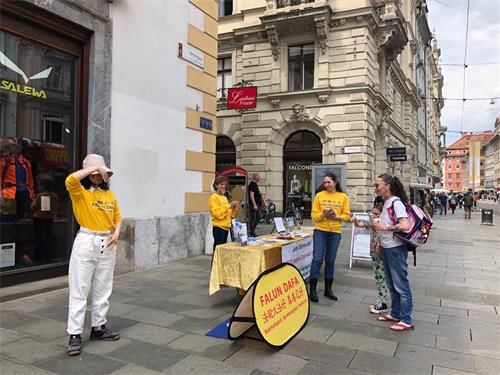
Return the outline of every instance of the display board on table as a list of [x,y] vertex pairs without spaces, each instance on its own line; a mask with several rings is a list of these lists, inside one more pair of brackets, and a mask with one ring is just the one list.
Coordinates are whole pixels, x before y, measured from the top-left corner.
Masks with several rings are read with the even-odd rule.
[[[353,260],[358,260],[371,261],[370,248],[371,231],[367,228],[359,228],[352,224],[351,246],[350,251],[350,257],[349,268],[352,268],[352,264]],[[358,219],[360,221],[370,222],[369,214],[365,213],[353,213]]]

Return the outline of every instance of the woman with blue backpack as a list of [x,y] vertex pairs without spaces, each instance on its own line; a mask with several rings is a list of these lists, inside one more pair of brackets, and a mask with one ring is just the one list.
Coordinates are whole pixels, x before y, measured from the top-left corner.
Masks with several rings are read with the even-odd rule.
[[412,295],[408,278],[408,265],[407,261],[408,253],[407,244],[393,234],[397,232],[403,232],[411,228],[408,220],[407,207],[409,201],[403,185],[397,177],[382,173],[376,180],[374,185],[376,193],[384,199],[384,204],[379,222],[373,224],[373,228],[378,231],[379,235],[385,272],[386,283],[391,295],[391,312],[385,315],[381,315],[376,319],[395,323],[390,328],[395,331],[405,331],[414,329],[411,318],[412,308]]

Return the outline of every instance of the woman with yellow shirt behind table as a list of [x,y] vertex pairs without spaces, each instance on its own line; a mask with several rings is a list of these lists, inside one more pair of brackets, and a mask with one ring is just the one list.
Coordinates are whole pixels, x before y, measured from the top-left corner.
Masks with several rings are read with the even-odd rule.
[[316,194],[313,204],[311,216],[315,224],[313,239],[313,259],[311,264],[310,277],[310,299],[313,303],[319,301],[316,290],[317,283],[323,259],[325,260],[325,290],[324,295],[333,300],[337,300],[331,289],[333,281],[334,271],[334,265],[341,238],[341,221],[349,221],[350,217],[349,199],[347,195],[343,193],[337,178],[333,173],[326,173],[323,179],[323,184],[324,190]]
[[109,307],[108,300],[112,291],[113,277],[116,255],[116,247],[118,242],[121,224],[121,217],[117,201],[113,193],[108,187],[109,178],[113,173],[106,165],[102,156],[95,154],[88,154],[83,162],[83,169],[75,172],[67,177],[65,183],[71,199],[74,214],[80,228],[74,241],[70,260],[68,277],[69,283],[69,306],[67,331],[70,336],[67,354],[71,356],[81,354],[81,338],[87,305],[87,298],[90,290],[92,294],[91,319],[91,328],[90,340],[96,340],[113,341],[119,339],[119,333],[112,331],[106,327],[106,318]]
[[231,225],[231,220],[235,216],[237,208],[237,202],[234,201],[230,204],[225,194],[227,185],[227,177],[219,176],[215,178],[213,185],[215,192],[210,196],[208,204],[212,220],[214,243],[213,247],[214,251],[217,245],[226,243]]

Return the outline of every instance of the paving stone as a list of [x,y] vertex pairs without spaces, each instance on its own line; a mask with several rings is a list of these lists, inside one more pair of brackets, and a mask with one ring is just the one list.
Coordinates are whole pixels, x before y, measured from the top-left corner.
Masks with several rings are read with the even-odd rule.
[[492,375],[496,375],[500,374],[500,360],[493,359],[480,357],[476,357],[475,360],[476,371],[481,374]]
[[[120,339],[112,341],[107,341],[87,340],[86,342],[82,342],[82,349],[84,352],[104,356],[120,348],[124,347],[134,341],[120,336]],[[135,342],[136,346],[141,344],[139,342]],[[67,343],[67,340],[64,341]]]
[[212,308],[201,308],[196,309],[193,309],[181,311],[178,313],[185,316],[188,316],[203,319],[212,319],[210,320],[216,319],[222,316],[223,315],[227,315],[227,312],[225,311]]
[[191,304],[187,304],[166,299],[162,299],[155,297],[140,296],[139,298],[132,300],[124,305],[129,307],[128,311],[123,314],[125,314],[137,306],[155,309],[170,313],[178,313],[181,311],[200,308],[200,306]]
[[444,367],[467,371],[474,371],[475,368],[474,363],[474,357],[469,355],[437,349],[427,348],[410,344],[400,343],[396,351],[395,357]]
[[437,366],[433,366],[433,375],[467,375],[476,374],[472,372],[469,372],[453,369],[442,367]]
[[466,328],[463,328],[459,326],[455,326],[451,328],[448,326],[427,322],[419,322],[415,324],[415,330],[420,332],[449,337],[466,340],[470,340],[470,330]]
[[120,332],[122,337],[126,337],[132,339],[158,345],[165,345],[174,340],[184,335],[185,333],[168,328],[152,325],[144,323],[140,323],[125,329]]
[[204,335],[210,330],[225,320],[226,317],[221,318],[214,320],[201,319],[197,318],[189,317],[185,317],[180,320],[170,325],[170,329],[171,328],[188,333],[192,333],[202,335]]
[[38,317],[54,320],[62,322],[67,322],[68,316],[68,312],[67,303],[64,308],[54,308],[54,306],[48,306],[41,308],[38,309],[32,312],[32,314],[37,316]]
[[189,355],[164,371],[164,373],[171,375],[183,375],[187,374],[198,375],[226,374],[245,375],[251,374],[253,370],[246,368],[238,368],[230,366],[223,362],[210,359],[195,355]]
[[436,348],[445,350],[450,351],[468,354],[476,356],[480,356],[492,358],[496,359],[500,359],[500,342],[491,343],[471,342],[460,341],[445,337],[437,336]]
[[492,313],[496,313],[496,311],[493,305],[480,304],[476,303],[470,303],[461,301],[457,301],[445,299],[442,299],[441,304],[441,306],[446,307],[459,308],[467,310],[472,310],[488,312]]
[[24,337],[25,337],[25,335],[21,333],[11,330],[3,328],[0,328],[0,346],[16,341]]
[[329,346],[313,342],[310,342],[298,339],[293,339],[285,348],[280,351],[280,353],[301,358],[307,360],[319,361],[329,363],[331,367],[336,369],[347,368],[355,354],[355,350],[342,347],[337,347],[333,350]]
[[122,316],[124,318],[140,322],[152,324],[162,326],[167,326],[180,320],[183,318],[181,315],[173,314],[153,309],[137,307]]
[[138,366],[133,364],[129,364],[111,373],[114,375],[159,375],[164,373],[160,372],[145,368],[146,367]]
[[283,354],[264,347],[246,346],[240,350],[226,360],[225,363],[232,366],[237,367],[251,368],[278,374],[297,374],[307,363],[307,361],[301,358]]
[[127,345],[108,354],[110,357],[158,371],[161,371],[166,368],[169,367],[188,355],[188,353],[161,346],[150,344],[142,341],[139,346],[136,342],[132,342]]
[[499,324],[500,326],[500,315],[499,315],[492,313],[473,310],[470,310],[468,313],[469,318],[475,320],[485,321],[491,323]]
[[[337,368],[339,367],[332,368],[332,365],[330,363],[318,361],[309,361],[299,372],[298,374],[303,375],[323,375],[327,374],[344,375],[366,375],[367,372],[358,370],[351,368]],[[254,375],[254,373],[251,374]]]
[[0,318],[0,327],[8,329],[14,329],[25,324],[30,324],[38,320],[40,321],[43,320],[31,315],[16,311],[2,311]]
[[322,343],[325,343],[328,339],[333,333],[335,331],[322,328],[318,328],[308,325],[298,334],[297,339]]
[[17,362],[1,357],[0,358],[0,367],[2,374],[9,375],[48,375],[53,373],[35,367],[30,365],[24,364]]
[[356,369],[368,373],[384,375],[432,375],[432,366],[421,361],[417,362],[370,353],[358,351],[349,366],[349,368]]
[[5,356],[21,362],[31,364],[40,360],[57,356],[61,353],[61,348],[54,344],[40,341],[28,337],[16,341],[7,345],[0,347],[0,353]]
[[[414,344],[434,348],[436,338],[435,334],[431,333],[422,332],[418,329],[404,333],[404,336],[399,332],[390,331],[390,324],[376,321],[378,323],[383,323],[376,326],[370,324],[350,322],[351,321],[334,320],[320,317],[308,326],[316,327],[322,329],[330,329],[337,330],[354,334],[361,334],[365,336]],[[464,331],[469,335],[469,331],[465,330]],[[466,337],[469,339],[470,335]]]
[[438,323],[439,315],[437,314],[426,312],[417,311],[413,311],[412,314],[412,319],[416,321],[417,322],[421,321],[425,322]]
[[53,358],[40,361],[35,364],[36,366],[57,374],[79,374],[83,375],[92,374],[109,374],[121,368],[125,365],[123,362],[118,361],[93,354],[87,353],[84,350],[79,356],[73,357],[68,357],[65,353]]
[[356,350],[360,350],[388,356],[393,356],[398,345],[397,341],[391,341],[360,335],[339,331],[335,331],[333,335],[328,339],[327,344],[342,347],[350,348]]
[[18,331],[29,336],[43,340],[51,340],[55,339],[59,337],[63,337],[67,335],[66,330],[68,324],[61,322],[53,320],[38,320],[31,324],[26,324],[21,326],[17,328],[17,332]]
[[208,351],[212,347],[227,343],[229,345],[230,341],[218,338],[206,336],[202,336],[191,334],[187,334],[171,342],[168,346],[169,347],[174,349],[187,351],[192,352],[199,352]]
[[471,338],[473,342],[483,343],[488,344],[500,343],[500,333],[497,332],[487,331],[479,329],[471,329]]
[[475,320],[467,318],[461,318],[442,314],[439,317],[439,324],[445,326],[453,326],[466,328],[473,329],[479,329],[488,331],[492,332],[496,332],[500,333],[500,324],[489,323],[487,322]]

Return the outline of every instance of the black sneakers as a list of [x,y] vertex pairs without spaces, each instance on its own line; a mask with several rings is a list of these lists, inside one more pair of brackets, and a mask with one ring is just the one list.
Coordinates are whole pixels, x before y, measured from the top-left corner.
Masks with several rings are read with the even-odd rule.
[[104,325],[102,325],[100,330],[96,330],[93,328],[91,329],[90,338],[92,340],[97,340],[112,341],[117,340],[121,337],[120,336],[119,332],[114,332],[109,329]]
[[388,307],[385,303],[378,301],[377,302],[377,303],[373,305],[372,306],[371,304],[369,308],[371,313],[378,314],[383,313],[388,311]]
[[80,354],[81,352],[81,335],[70,335],[70,337],[67,352],[68,356],[75,356]]

